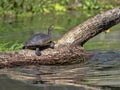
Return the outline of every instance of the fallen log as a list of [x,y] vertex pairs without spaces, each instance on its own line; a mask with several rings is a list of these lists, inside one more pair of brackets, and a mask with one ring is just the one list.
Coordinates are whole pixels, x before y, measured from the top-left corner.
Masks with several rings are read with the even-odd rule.
[[57,41],[54,49],[49,49],[51,48],[46,49],[41,52],[43,54],[40,56],[36,56],[33,50],[23,50],[8,52],[4,52],[0,53],[0,68],[9,67],[21,66],[26,65],[30,65],[41,64],[45,65],[62,64],[70,64],[84,61],[86,60],[94,54],[89,53],[84,50],[83,46],[88,40],[97,35],[103,31],[106,30],[111,27],[119,23],[120,21],[120,7],[118,7],[113,9],[105,12],[103,12],[89,19],[81,24],[80,24],[68,32],[61,38]]

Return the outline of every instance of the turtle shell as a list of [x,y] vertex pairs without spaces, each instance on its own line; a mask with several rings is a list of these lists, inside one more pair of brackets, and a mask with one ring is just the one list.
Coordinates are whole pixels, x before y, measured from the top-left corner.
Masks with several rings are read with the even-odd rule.
[[26,42],[24,46],[27,47],[32,47],[39,46],[40,47],[45,46],[49,44],[51,40],[51,37],[48,35],[41,33],[33,35],[27,42]]

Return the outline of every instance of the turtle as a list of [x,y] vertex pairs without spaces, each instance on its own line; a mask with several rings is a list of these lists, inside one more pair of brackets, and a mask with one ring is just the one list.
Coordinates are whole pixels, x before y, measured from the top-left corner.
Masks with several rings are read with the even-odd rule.
[[41,50],[48,48],[52,48],[53,50],[55,43],[52,41],[51,32],[53,30],[54,26],[52,25],[50,25],[48,29],[48,34],[41,33],[35,34],[27,41],[24,43],[23,49],[30,49],[35,50],[35,54],[38,56],[42,55],[41,54]]

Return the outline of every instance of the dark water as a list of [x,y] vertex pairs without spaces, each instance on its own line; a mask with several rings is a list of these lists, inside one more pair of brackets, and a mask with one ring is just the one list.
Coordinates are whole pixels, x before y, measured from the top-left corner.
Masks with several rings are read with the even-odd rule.
[[59,85],[41,85],[37,86],[33,85],[29,85],[25,83],[22,83],[22,82],[10,79],[9,77],[3,74],[1,75],[0,76],[0,90],[69,90],[67,89],[72,90],[86,90],[83,88],[78,88],[74,86],[69,86],[61,85],[63,86]]
[[[0,70],[0,90],[34,90],[86,90],[97,90],[101,89],[106,90],[119,90],[120,88],[120,36],[120,24],[117,25],[111,28],[111,32],[106,34],[104,32],[95,37],[85,44],[84,48],[91,51],[88,52],[92,52],[96,54],[89,60],[85,63],[81,64],[68,65],[60,66],[32,66],[13,68],[9,69],[5,68]],[[95,13],[90,13],[90,15],[83,14],[75,12],[70,13],[70,12],[67,14],[61,14],[63,13],[58,14],[40,15],[32,17],[26,18],[19,18],[15,20],[11,18],[7,19],[1,19],[0,26],[1,27],[0,32],[0,43],[11,42],[8,46],[8,47],[15,42],[19,42],[22,43],[28,39],[31,35],[35,33],[42,32],[47,33],[47,29],[49,25],[54,24],[55,28],[52,35],[55,41],[59,38],[70,29],[75,26],[87,19],[90,16],[94,14]],[[43,83],[39,82],[38,80],[42,80]],[[8,22],[12,21],[12,24]],[[84,85],[88,85],[89,86],[84,86]]]

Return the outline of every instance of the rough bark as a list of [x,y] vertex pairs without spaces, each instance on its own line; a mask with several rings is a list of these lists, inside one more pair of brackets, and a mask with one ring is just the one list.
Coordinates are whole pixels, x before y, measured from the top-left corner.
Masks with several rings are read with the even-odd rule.
[[74,45],[77,44],[81,45],[81,46],[90,39],[103,31],[108,29],[113,26],[119,23],[120,21],[120,7],[117,7],[117,8],[103,12],[89,19],[81,24],[80,24],[71,30],[67,33],[59,40],[58,41],[56,46],[60,46],[68,44]]
[[34,52],[35,51],[29,50],[22,50],[10,52],[2,53],[0,55],[0,66],[1,68],[8,67],[20,66],[25,65],[42,64],[68,64],[75,63],[87,60],[93,54],[88,53],[84,50],[82,46],[83,46],[85,42],[86,42],[91,38],[95,36],[105,30],[113,26],[114,25],[118,24],[120,21],[120,7],[118,7],[111,10],[105,11],[107,12],[102,12],[102,13],[95,16],[90,19],[89,19],[83,23],[77,26],[64,35],[61,39],[58,40],[56,44],[54,49],[49,49],[51,48],[42,51],[42,55],[40,56],[36,56]]

